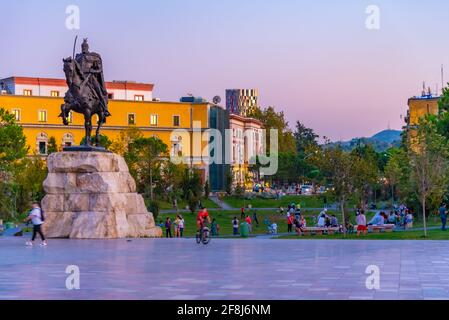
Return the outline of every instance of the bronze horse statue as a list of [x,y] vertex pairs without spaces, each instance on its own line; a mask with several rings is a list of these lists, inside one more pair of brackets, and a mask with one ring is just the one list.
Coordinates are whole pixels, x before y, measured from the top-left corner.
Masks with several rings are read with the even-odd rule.
[[88,79],[84,77],[76,60],[71,57],[63,59],[64,67],[64,71],[69,89],[65,95],[64,100],[64,104],[61,105],[61,113],[58,117],[62,117],[64,125],[68,125],[68,117],[70,110],[84,115],[85,123],[85,146],[91,146],[92,118],[94,114],[98,115],[98,120],[95,138],[96,147],[100,147],[100,143],[99,139],[101,126],[106,122],[106,118],[104,114],[104,109],[102,105],[102,101],[98,96],[94,89],[90,85]]

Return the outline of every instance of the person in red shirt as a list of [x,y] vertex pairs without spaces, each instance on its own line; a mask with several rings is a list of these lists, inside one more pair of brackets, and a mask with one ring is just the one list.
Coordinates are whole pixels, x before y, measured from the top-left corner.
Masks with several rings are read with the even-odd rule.
[[210,222],[210,217],[206,207],[204,208],[198,212],[196,223],[197,223],[197,227],[198,233],[204,226],[204,224],[206,220],[209,224]]
[[249,215],[246,215],[246,216],[245,220],[249,227],[249,231],[252,232],[252,221]]
[[288,228],[288,233],[291,233],[292,231],[293,219],[293,215],[291,215],[287,218]]

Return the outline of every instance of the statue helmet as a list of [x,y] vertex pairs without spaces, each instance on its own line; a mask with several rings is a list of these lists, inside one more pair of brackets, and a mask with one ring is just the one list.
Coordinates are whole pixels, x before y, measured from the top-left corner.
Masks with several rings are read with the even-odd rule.
[[81,45],[82,51],[84,52],[89,50],[89,45],[87,40],[89,39],[85,38],[84,37],[83,43]]

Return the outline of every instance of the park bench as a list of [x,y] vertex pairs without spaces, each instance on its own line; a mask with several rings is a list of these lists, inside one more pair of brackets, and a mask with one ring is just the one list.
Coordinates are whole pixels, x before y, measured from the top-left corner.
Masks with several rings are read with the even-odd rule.
[[307,227],[302,229],[304,234],[307,235],[312,234],[321,235],[328,234],[326,235],[331,235],[336,233],[339,232],[339,228],[337,227],[327,227],[329,228],[323,227]]
[[388,232],[393,232],[395,225],[393,224],[386,224],[384,225],[372,225],[368,226],[368,230],[373,233]]

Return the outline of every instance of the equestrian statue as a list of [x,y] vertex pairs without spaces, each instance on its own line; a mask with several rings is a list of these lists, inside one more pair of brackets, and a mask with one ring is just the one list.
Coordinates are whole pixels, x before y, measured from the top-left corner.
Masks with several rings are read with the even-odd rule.
[[73,56],[63,59],[63,68],[65,75],[68,88],[64,98],[64,104],[61,105],[61,114],[58,116],[62,118],[64,125],[69,125],[68,117],[71,110],[84,115],[85,125],[85,131],[84,148],[91,148],[92,117],[96,114],[98,117],[97,127],[95,137],[95,146],[100,148],[100,130],[103,124],[106,123],[106,118],[111,115],[108,110],[108,95],[104,79],[102,60],[100,55],[89,51],[89,46],[86,38],[81,45],[82,52],[74,56],[76,42],[75,38]]

